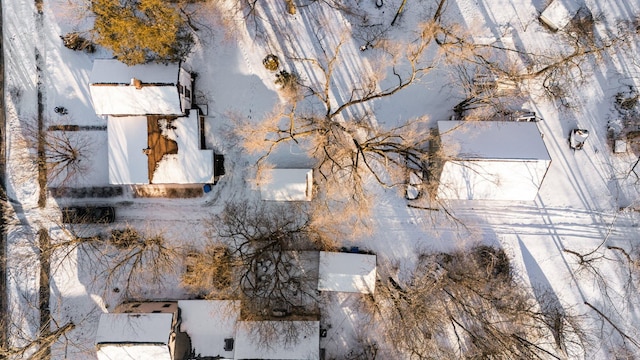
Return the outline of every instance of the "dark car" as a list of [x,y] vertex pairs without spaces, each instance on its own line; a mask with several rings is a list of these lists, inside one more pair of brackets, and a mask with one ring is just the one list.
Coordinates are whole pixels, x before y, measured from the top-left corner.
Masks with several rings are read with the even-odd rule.
[[80,206],[76,207],[68,207],[62,208],[62,223],[111,223],[115,221],[115,210],[113,207],[103,206]]

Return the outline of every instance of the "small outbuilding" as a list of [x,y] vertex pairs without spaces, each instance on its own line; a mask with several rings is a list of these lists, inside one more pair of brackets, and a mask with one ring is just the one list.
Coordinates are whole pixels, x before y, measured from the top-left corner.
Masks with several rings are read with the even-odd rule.
[[327,252],[321,251],[319,261],[319,271],[318,290],[323,291],[351,292],[373,294],[375,290],[376,272],[376,256],[367,254],[336,252]]
[[541,22],[548,26],[553,32],[563,29],[576,15],[580,9],[580,6],[576,0],[553,0],[545,9],[541,14],[539,18]]
[[436,197],[440,199],[465,200],[514,200],[531,201],[535,198],[550,165],[551,159],[536,122],[494,121],[438,121],[440,149],[439,154],[440,160],[431,172],[431,176],[438,182]]
[[267,169],[263,171],[260,181],[260,190],[262,200],[277,201],[309,201],[312,199],[313,169],[293,169],[277,168],[275,169]]
[[126,116],[145,115],[185,115],[191,107],[193,78],[190,73],[182,67],[180,63],[171,63],[167,64],[153,63],[130,66],[114,59],[98,59],[93,62],[93,67],[90,77],[90,92],[96,114],[101,115]]

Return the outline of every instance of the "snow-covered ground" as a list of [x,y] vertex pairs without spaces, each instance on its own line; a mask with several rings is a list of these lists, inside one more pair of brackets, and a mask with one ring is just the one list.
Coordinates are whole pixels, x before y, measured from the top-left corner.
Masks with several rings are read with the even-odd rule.
[[[261,60],[269,53],[306,58],[321,58],[318,36],[329,49],[342,42],[340,61],[335,70],[332,94],[336,99],[346,98],[363,76],[371,75],[380,65],[375,49],[361,51],[363,27],[328,1],[299,6],[296,15],[287,14],[285,0],[264,0],[257,19],[243,17],[231,11],[221,12],[204,5],[196,14],[199,29],[196,48],[185,64],[198,74],[195,87],[196,102],[209,105],[205,122],[207,147],[225,155],[226,174],[212,191],[194,199],[134,199],[130,192],[108,199],[68,199],[49,197],[45,208],[38,208],[37,168],[24,136],[37,119],[36,52],[43,59],[44,113],[49,124],[106,125],[106,120],[95,115],[89,93],[89,76],[93,59],[110,57],[102,48],[92,55],[65,49],[59,36],[71,31],[89,29],[90,22],[71,0],[44,0],[43,23],[37,25],[35,4],[29,0],[3,1],[7,135],[7,191],[17,219],[8,236],[8,279],[12,332],[28,338],[35,335],[38,325],[37,297],[38,291],[37,230],[43,228],[55,237],[65,237],[58,227],[59,207],[73,203],[109,204],[118,207],[117,226],[127,225],[160,233],[177,246],[199,246],[208,235],[206,221],[221,210],[225,201],[261,199],[255,181],[255,156],[244,152],[232,130],[238,118],[258,123],[281,101],[273,74],[264,68]],[[375,253],[379,262],[413,263],[419,251],[446,251],[483,243],[499,245],[507,251],[520,281],[534,289],[550,289],[563,304],[590,319],[590,334],[603,340],[587,351],[587,358],[612,358],[611,344],[624,342],[617,333],[584,303],[594,304],[631,338],[640,338],[640,317],[637,292],[626,288],[626,264],[620,253],[605,249],[607,245],[638,250],[640,214],[640,186],[629,170],[638,157],[632,153],[614,154],[608,142],[607,122],[617,115],[614,107],[615,95],[629,85],[639,87],[638,37],[634,33],[623,50],[614,50],[584,67],[585,80],[569,88],[569,108],[545,96],[541,86],[531,83],[523,107],[537,112],[544,120],[537,123],[552,161],[535,201],[452,201],[447,205],[459,223],[439,213],[408,207],[399,190],[375,187],[375,208],[368,222],[371,232],[338,240],[342,246],[357,246]],[[95,357],[94,342],[99,314],[123,301],[123,294],[104,287],[87,254],[79,249],[52,261],[51,292],[52,317],[61,324],[71,319],[77,326],[53,347],[54,358],[86,359]],[[541,0],[448,0],[443,17],[473,31],[476,42],[499,41],[533,53],[541,53],[563,47],[558,35],[547,31],[536,18],[548,2]],[[372,112],[379,127],[390,127],[416,117],[428,116],[432,122],[450,119],[452,107],[465,97],[450,68],[438,68],[395,95],[363,104],[360,110]],[[344,358],[353,342],[366,329],[356,307],[356,295],[331,295],[320,326],[332,325],[320,343],[329,358]],[[91,139],[90,170],[69,183],[72,187],[109,185],[107,131],[93,130],[78,133]],[[614,31],[620,22],[634,20],[640,11],[640,0],[588,0],[584,2],[598,19],[598,32]],[[391,39],[413,38],[417,19],[433,10],[430,2],[408,2],[397,25],[388,29]],[[370,24],[390,23],[401,1],[387,0],[377,9],[373,0],[348,1],[356,11],[365,13]],[[137,297],[152,299],[175,299],[188,296],[173,276],[162,287],[138,288]],[[299,168],[313,165],[292,146],[270,160],[279,168]],[[563,249],[586,253],[597,249],[594,255],[607,288],[589,272],[580,271],[579,258]],[[286,61],[285,68],[296,71],[304,82],[319,81],[321,74],[307,62]],[[587,128],[591,134],[583,150],[575,151],[568,147],[567,136],[572,128]],[[87,237],[107,230],[106,226],[84,229]],[[55,114],[55,106],[67,107],[69,115]],[[628,345],[638,357],[640,348]],[[390,77],[383,84],[396,80]]]

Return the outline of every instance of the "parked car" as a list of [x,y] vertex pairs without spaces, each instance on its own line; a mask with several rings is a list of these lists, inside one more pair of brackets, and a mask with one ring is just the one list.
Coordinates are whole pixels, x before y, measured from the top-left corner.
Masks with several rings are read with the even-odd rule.
[[573,129],[570,134],[569,140],[569,144],[572,149],[577,150],[581,150],[583,147],[585,142],[589,135],[589,134],[588,130],[582,129]]
[[115,221],[115,210],[113,207],[105,206],[79,206],[75,207],[66,207],[62,208],[62,223],[111,223]]

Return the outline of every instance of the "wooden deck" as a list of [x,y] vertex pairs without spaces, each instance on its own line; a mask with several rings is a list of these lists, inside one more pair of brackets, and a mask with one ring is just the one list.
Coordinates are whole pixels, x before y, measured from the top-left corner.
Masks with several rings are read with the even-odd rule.
[[167,154],[177,154],[178,150],[178,147],[176,142],[162,135],[159,125],[159,120],[164,119],[171,121],[176,119],[178,117],[154,116],[147,116],[148,134],[148,149],[147,153],[148,159],[148,173],[149,183],[153,185],[153,175],[155,171],[157,163]]

